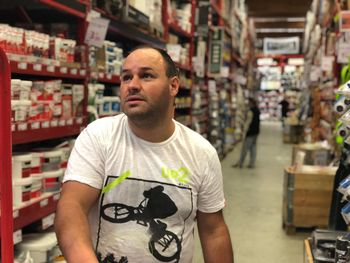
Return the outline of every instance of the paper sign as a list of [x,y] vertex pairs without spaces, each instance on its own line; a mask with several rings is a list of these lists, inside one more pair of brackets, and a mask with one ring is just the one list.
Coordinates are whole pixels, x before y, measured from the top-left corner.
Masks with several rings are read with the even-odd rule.
[[216,93],[216,81],[214,80],[209,80],[208,83],[208,89],[209,93]]
[[333,71],[334,57],[335,56],[324,56],[323,58],[322,56],[322,61],[321,65],[322,71],[331,72]]
[[85,44],[86,44],[98,47],[102,47],[103,43],[105,39],[108,27],[110,21],[108,19],[100,18],[91,18],[91,20],[88,27],[87,32],[85,36]]
[[321,68],[317,66],[312,66],[311,69],[310,76],[310,80],[314,82],[320,81],[319,80],[321,77]]
[[340,32],[343,32],[350,31],[350,11],[341,11],[340,14],[339,24],[339,28]]

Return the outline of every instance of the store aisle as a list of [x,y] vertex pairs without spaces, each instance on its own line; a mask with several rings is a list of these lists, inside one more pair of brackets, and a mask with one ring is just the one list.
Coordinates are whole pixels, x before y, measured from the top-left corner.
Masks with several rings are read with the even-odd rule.
[[[303,262],[303,240],[311,234],[309,233],[298,233],[292,236],[287,236],[282,228],[282,199],[283,177],[283,167],[290,164],[291,152],[291,145],[283,144],[282,139],[282,130],[279,122],[263,122],[261,134],[258,139],[258,150],[256,168],[252,169],[245,168],[240,169],[231,167],[232,163],[237,162],[240,152],[241,144],[237,145],[236,147],[222,162],[224,181],[225,193],[227,201],[227,206],[224,211],[226,221],[229,227],[235,254],[235,263],[279,263],[283,262],[294,263],[299,263]],[[199,241],[197,237],[196,251],[194,263],[198,263],[203,262],[201,254]],[[249,163],[247,159],[244,167]]]

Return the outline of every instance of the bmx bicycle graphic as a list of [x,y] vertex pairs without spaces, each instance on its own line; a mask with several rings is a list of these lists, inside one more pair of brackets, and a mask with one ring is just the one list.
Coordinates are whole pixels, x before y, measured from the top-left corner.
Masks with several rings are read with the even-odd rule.
[[120,203],[110,203],[102,206],[101,211],[101,217],[106,220],[112,223],[125,223],[131,221],[136,221],[137,224],[149,227],[149,231],[151,236],[148,245],[149,250],[155,258],[163,262],[169,262],[173,260],[179,261],[179,257],[182,249],[180,240],[175,233],[167,230],[167,224],[159,220],[171,216],[177,212],[177,208],[175,204],[168,195],[164,193],[164,187],[160,185],[143,192],[145,198],[140,203],[138,207],[135,207]]

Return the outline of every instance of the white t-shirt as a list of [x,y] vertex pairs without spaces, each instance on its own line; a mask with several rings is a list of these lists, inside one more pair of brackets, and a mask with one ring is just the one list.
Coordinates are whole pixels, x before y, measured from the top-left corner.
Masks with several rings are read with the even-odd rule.
[[116,262],[120,262],[123,257],[130,263],[141,262],[192,262],[194,246],[193,235],[197,210],[207,213],[217,212],[224,207],[224,199],[221,166],[216,151],[207,140],[200,135],[181,124],[175,121],[175,131],[169,139],[160,143],[152,143],[141,139],[134,135],[129,127],[126,115],[122,114],[113,117],[103,118],[93,122],[80,134],[72,151],[64,178],[64,182],[72,180],[81,182],[102,190],[100,200],[91,211],[89,218],[94,247],[101,261],[107,257],[114,258]]

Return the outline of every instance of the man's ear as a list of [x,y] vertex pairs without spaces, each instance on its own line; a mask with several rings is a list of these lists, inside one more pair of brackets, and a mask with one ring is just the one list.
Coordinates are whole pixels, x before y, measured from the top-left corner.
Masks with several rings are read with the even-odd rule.
[[180,86],[180,81],[178,77],[176,76],[174,77],[172,77],[170,81],[170,93],[174,98],[177,94]]

